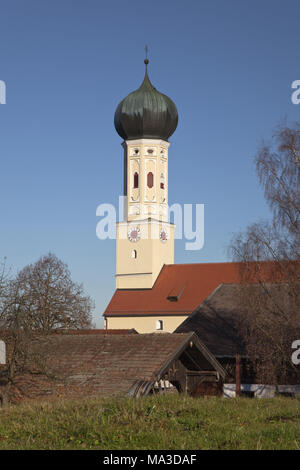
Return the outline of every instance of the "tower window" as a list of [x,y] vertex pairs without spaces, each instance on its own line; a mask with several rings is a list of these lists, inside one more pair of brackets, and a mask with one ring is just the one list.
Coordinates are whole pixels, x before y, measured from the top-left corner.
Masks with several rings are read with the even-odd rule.
[[163,173],[162,172],[160,179],[160,187],[161,189],[165,189],[165,181]]
[[137,257],[137,251],[136,250],[132,250],[131,257],[131,258],[136,259]]
[[147,186],[150,188],[152,188],[154,183],[154,176],[152,172],[149,172],[147,175]]
[[163,330],[163,320],[157,320],[156,323],[156,330]]
[[134,182],[133,186],[134,190],[136,188],[138,188],[139,184],[139,176],[137,172],[135,172],[134,175]]

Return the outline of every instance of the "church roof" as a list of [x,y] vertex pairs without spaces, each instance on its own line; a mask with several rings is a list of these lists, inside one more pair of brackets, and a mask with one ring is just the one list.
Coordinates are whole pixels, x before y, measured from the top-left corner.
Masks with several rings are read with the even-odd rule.
[[[182,315],[191,314],[221,283],[239,283],[240,279],[242,263],[228,262],[230,263],[207,263],[185,264],[164,265],[152,289],[117,289],[107,307],[104,313],[105,316],[121,316]],[[261,264],[262,270],[262,275],[267,279],[271,276],[270,271],[271,263],[266,262]],[[253,282],[258,282],[254,275]]]

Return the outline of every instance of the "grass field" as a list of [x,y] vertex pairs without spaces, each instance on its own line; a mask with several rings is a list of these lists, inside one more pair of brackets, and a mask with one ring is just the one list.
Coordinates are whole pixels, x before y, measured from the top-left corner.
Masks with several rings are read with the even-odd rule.
[[182,395],[156,396],[139,399],[88,399],[80,401],[58,401],[34,403],[8,407],[0,410],[0,449],[156,449],[176,449],[300,449],[300,400],[287,398],[261,399],[251,399],[193,398]]

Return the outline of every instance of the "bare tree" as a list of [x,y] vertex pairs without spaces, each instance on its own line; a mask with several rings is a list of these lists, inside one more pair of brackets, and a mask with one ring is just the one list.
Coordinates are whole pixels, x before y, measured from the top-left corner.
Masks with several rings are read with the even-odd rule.
[[258,379],[272,383],[278,383],[299,378],[300,372],[291,361],[291,343],[300,333],[300,167],[300,127],[297,123],[293,128],[280,125],[275,131],[270,145],[262,144],[259,149],[255,158],[257,173],[272,214],[272,221],[254,223],[247,228],[245,232],[235,235],[231,241],[230,250],[233,260],[241,262],[241,270],[240,305],[244,312],[241,330],[250,358],[256,363]]
[[7,269],[5,260],[1,262],[0,275],[0,339],[5,341],[7,351],[6,364],[0,366],[0,405],[5,405],[9,400],[9,393],[16,377],[24,368],[30,349],[30,336],[28,331],[21,327],[20,316],[21,306],[16,281],[11,278],[9,269]]
[[273,142],[269,145],[262,144],[258,151],[255,159],[257,172],[260,182],[264,189],[265,197],[272,211],[274,223],[298,239],[300,232],[300,129],[300,124],[298,123],[292,128],[285,126],[278,126],[273,135]]
[[12,280],[9,275],[3,262],[0,271],[0,316],[1,338],[7,343],[7,364],[0,367],[0,403],[5,404],[9,401],[11,389],[17,387],[19,377],[25,374],[37,374],[50,375],[50,369],[46,358],[39,347],[42,333],[47,335],[58,329],[78,329],[91,327],[91,315],[93,303],[90,297],[84,295],[82,286],[73,282],[67,266],[53,254],[49,254],[40,258],[36,263],[27,266]]
[[8,304],[7,302],[8,294],[9,287],[11,278],[10,277],[10,272],[7,268],[6,263],[6,259],[4,258],[0,263],[0,329],[4,322],[4,319]]
[[11,284],[11,295],[13,301],[7,315],[7,324],[14,323],[16,316],[16,309],[18,309],[18,321],[22,327],[41,332],[48,333],[56,329],[68,329],[72,328],[77,329],[91,327],[91,314],[93,307],[93,303],[90,297],[84,294],[82,285],[73,282],[67,265],[59,260],[54,254],[50,253],[40,258],[36,263],[26,266],[17,276],[15,280]]

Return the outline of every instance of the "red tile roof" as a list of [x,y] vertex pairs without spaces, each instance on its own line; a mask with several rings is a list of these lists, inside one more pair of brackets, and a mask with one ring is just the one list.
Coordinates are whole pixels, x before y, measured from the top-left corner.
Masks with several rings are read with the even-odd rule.
[[[192,313],[198,305],[222,283],[239,283],[242,263],[231,262],[220,263],[183,264],[165,265],[163,268],[152,289],[117,289],[114,294],[104,313],[104,316],[161,315],[182,315]],[[267,281],[271,276],[271,268],[275,264],[270,262],[264,262],[260,264],[261,268],[261,276]],[[253,282],[257,282],[257,278],[253,275]]]

